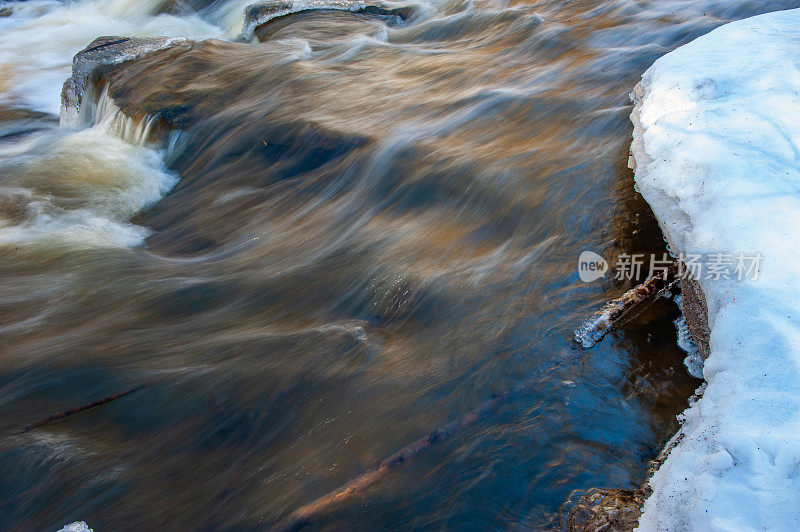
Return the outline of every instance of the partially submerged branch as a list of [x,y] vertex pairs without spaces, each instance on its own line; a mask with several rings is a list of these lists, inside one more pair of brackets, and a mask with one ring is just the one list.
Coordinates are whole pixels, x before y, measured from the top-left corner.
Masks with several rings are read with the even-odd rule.
[[146,383],[140,385],[125,391],[117,393],[101,399],[73,408],[59,412],[24,428],[18,433],[25,433],[78,413],[106,404],[136,392],[148,386]]
[[595,345],[637,307],[657,294],[679,278],[680,270],[679,263],[675,262],[664,271],[652,277],[643,283],[628,291],[620,297],[611,301],[599,312],[575,332],[576,340],[585,348],[589,348]]
[[386,458],[377,466],[361,474],[339,488],[297,509],[277,524],[272,530],[282,532],[298,530],[310,524],[316,519],[322,517],[341,504],[362,493],[369,487],[382,479],[391,471],[402,467],[412,459],[437,444],[444,442],[465,429],[475,424],[500,407],[510,402],[514,397],[540,381],[540,375],[535,375],[495,396],[470,412],[408,445]]

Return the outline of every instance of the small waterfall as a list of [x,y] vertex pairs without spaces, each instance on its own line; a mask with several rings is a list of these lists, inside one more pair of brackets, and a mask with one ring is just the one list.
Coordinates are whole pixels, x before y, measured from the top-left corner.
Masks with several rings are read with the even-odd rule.
[[83,100],[78,120],[79,126],[88,127],[97,126],[107,133],[118,137],[128,143],[139,146],[151,145],[159,142],[157,129],[158,117],[154,115],[147,115],[139,120],[129,117],[118,107],[109,94],[108,86],[105,86],[99,95],[95,97],[92,90],[88,91]]
[[63,248],[138,247],[151,232],[148,228],[132,223],[131,218],[137,213],[162,199],[178,182],[178,175],[167,169],[164,159],[167,151],[177,142],[177,134],[168,134],[160,127],[158,115],[148,115],[138,120],[127,115],[114,103],[106,86],[99,92],[91,86],[84,95],[79,113],[73,113],[60,129],[49,130],[34,138],[16,155],[0,163],[0,246],[33,246],[37,249]]

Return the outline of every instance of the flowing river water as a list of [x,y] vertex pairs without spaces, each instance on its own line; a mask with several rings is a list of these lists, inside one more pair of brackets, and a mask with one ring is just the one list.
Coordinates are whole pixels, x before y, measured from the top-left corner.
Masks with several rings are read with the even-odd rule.
[[[664,242],[648,207],[635,192],[627,160],[631,131],[628,93],[655,58],[727,21],[799,4],[786,1],[448,1],[413,4],[413,16],[402,22],[325,10],[289,17],[261,43],[240,40],[246,1],[34,0],[0,5],[0,530],[51,530],[80,519],[99,530],[261,530],[379,463],[385,457],[524,380],[532,383],[507,403],[334,509],[313,526],[322,529],[521,529],[557,527],[557,510],[572,490],[594,487],[637,488],[645,479],[647,466],[678,427],[676,417],[700,382],[687,374],[676,340],[674,306],[665,299],[588,351],[576,346],[572,333],[586,318],[633,283],[610,278],[583,284],[576,271],[578,253],[590,249],[612,261],[622,253],[663,253]],[[76,52],[100,35],[162,35],[209,41],[153,53],[115,72],[110,97],[100,96],[94,124],[59,128],[60,91]],[[169,143],[130,133],[114,106],[170,117]],[[147,389],[26,433],[19,430],[44,417],[144,384]]]

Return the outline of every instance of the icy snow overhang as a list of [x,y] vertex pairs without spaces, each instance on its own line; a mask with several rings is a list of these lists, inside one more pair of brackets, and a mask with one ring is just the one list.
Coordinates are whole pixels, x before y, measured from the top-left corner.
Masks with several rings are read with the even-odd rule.
[[[683,438],[651,480],[653,493],[645,504],[640,530],[800,530],[800,251],[800,9],[775,12],[727,24],[660,58],[645,74],[635,92],[634,139],[631,149],[637,187],[657,216],[673,253],[702,257],[703,264],[730,257],[729,280],[702,271],[698,281],[706,298],[711,349],[703,373],[708,385],[702,398],[684,413]],[[756,273],[737,278],[737,256],[761,256]]]

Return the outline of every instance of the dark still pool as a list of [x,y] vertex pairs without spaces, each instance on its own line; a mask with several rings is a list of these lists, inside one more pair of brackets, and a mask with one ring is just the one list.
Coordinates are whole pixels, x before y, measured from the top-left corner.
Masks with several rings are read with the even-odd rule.
[[[244,24],[246,1],[31,0],[0,5],[0,530],[52,530],[82,520],[95,530],[261,530],[284,525],[330,530],[467,529],[543,529],[559,527],[559,508],[573,490],[600,487],[634,489],[644,483],[648,466],[678,427],[677,417],[700,382],[687,373],[675,336],[676,305],[663,298],[589,350],[575,343],[574,331],[606,302],[648,276],[582,282],[577,271],[579,253],[590,250],[612,262],[622,254],[666,252],[661,233],[647,206],[635,191],[627,160],[631,134],[629,93],[655,58],[727,21],[794,5],[778,1],[476,1],[390,2],[371,10],[339,0],[306,2],[303,9],[256,26]],[[140,54],[122,55],[95,71],[73,109],[59,99],[75,53],[101,35],[174,37]]]

